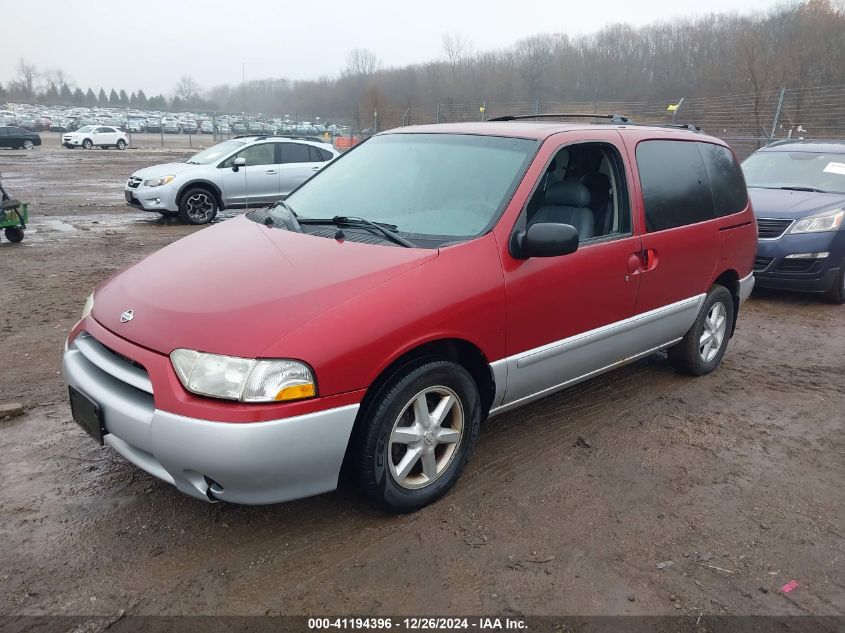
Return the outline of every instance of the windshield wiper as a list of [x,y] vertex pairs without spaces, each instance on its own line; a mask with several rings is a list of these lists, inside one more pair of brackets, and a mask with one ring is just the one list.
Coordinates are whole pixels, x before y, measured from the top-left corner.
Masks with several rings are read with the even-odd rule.
[[380,233],[392,241],[405,247],[410,248],[418,247],[413,243],[394,232],[398,227],[395,225],[376,222],[357,216],[335,216],[332,218],[299,218],[300,224],[332,224],[336,226],[354,226],[370,228]]
[[826,191],[815,188],[810,187],[798,186],[783,186],[778,189],[785,190],[789,190],[806,192],[827,193]]

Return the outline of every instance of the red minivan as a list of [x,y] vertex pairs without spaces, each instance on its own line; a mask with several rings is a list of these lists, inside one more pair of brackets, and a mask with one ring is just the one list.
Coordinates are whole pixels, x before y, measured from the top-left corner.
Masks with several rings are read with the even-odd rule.
[[598,125],[519,120],[407,127],[376,135],[336,160],[275,206],[257,209],[176,242],[110,279],[93,293],[67,342],[63,363],[74,418],[88,433],[146,471],[196,498],[256,504],[280,502],[335,489],[343,465],[373,502],[395,511],[410,511],[436,500],[454,484],[466,464],[483,420],[665,348],[677,370],[703,376],[718,367],[736,324],[739,307],[752,290],[757,231],[742,173],[730,149],[721,141],[689,129],[642,126],[615,120]]

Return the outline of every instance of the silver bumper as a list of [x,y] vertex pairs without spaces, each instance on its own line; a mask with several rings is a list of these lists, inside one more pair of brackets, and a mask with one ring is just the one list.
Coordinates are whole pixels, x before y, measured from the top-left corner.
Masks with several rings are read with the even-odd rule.
[[66,382],[96,402],[102,411],[106,432],[104,441],[129,461],[156,477],[174,485],[182,492],[203,500],[223,500],[237,503],[262,504],[281,502],[326,492],[336,488],[341,466],[359,405],[351,405],[284,419],[249,423],[216,422],[185,417],[155,409],[152,394],[115,376],[108,358],[93,344],[77,345],[75,341],[66,349],[63,359],[63,371]]
[[755,280],[753,273],[751,273],[744,278],[739,280],[739,298],[740,304],[747,300],[754,288]]

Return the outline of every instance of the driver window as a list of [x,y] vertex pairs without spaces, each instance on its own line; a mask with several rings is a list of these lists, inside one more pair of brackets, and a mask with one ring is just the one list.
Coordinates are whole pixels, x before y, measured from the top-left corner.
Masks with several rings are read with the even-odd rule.
[[549,164],[526,208],[527,225],[541,222],[564,223],[577,227],[580,242],[631,233],[630,207],[625,183],[623,162],[617,149],[611,145],[603,143],[582,143],[568,146],[559,150]]
[[247,147],[239,152],[231,156],[220,165],[222,167],[232,167],[233,163],[236,158],[244,158],[246,162],[246,166],[261,165],[271,165],[275,164],[275,144],[271,143],[262,143]]

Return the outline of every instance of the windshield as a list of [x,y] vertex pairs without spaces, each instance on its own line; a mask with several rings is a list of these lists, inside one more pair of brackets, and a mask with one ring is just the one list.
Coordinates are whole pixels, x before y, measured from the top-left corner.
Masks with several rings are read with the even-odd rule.
[[742,166],[748,186],[754,188],[805,188],[834,193],[845,193],[845,154],[838,154],[803,152],[788,152],[762,151],[754,154],[744,161]]
[[95,126],[90,125],[86,125],[78,129],[77,132],[85,133],[86,132],[92,132]]
[[474,237],[485,231],[506,203],[537,148],[537,142],[525,139],[448,134],[394,134],[374,137],[327,167],[286,199],[301,218],[330,218],[336,216],[356,216],[395,226],[398,233],[412,237],[435,238],[445,242]]
[[244,146],[244,143],[236,140],[230,140],[219,143],[199,152],[184,162],[191,164],[209,164],[214,162],[227,155],[231,152]]

